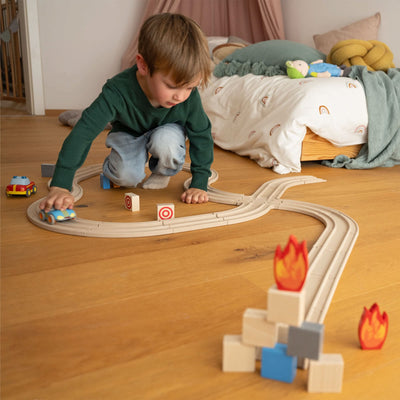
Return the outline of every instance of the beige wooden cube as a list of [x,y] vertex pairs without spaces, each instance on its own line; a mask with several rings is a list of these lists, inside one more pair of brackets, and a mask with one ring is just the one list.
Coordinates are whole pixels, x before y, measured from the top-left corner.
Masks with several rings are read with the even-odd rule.
[[344,362],[341,354],[321,354],[319,360],[310,360],[309,364],[308,379],[308,387],[307,385],[308,392],[321,393],[334,393],[341,392],[342,386],[344,367]]
[[242,340],[244,344],[246,344],[261,347],[274,347],[277,341],[277,324],[268,321],[267,317],[268,311],[260,309],[249,308],[245,310],[243,315],[242,332]]
[[278,330],[277,339],[278,343],[286,344],[288,343],[288,339],[289,325],[281,323],[278,323],[277,326],[277,332]]
[[140,199],[138,195],[134,193],[125,193],[124,197],[124,201],[125,207],[126,209],[132,211],[132,212],[141,210],[140,209]]
[[224,335],[223,342],[223,357],[222,368],[223,372],[254,372],[256,367],[256,349],[254,346],[250,346],[243,343],[241,335]]
[[283,290],[279,290],[275,284],[268,291],[268,321],[298,326],[303,322],[305,315],[305,291],[303,290],[298,292]]
[[168,220],[176,218],[175,217],[175,205],[172,203],[167,203],[165,204],[157,204],[157,220],[160,221]]

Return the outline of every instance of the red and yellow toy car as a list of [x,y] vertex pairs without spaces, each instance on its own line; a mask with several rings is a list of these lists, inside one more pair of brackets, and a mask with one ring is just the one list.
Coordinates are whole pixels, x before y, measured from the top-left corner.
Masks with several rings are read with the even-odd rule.
[[18,195],[23,195],[27,197],[30,197],[32,193],[33,194],[37,192],[37,188],[35,184],[35,182],[31,181],[28,177],[24,176],[13,176],[9,185],[7,185],[6,190],[6,194],[7,196]]

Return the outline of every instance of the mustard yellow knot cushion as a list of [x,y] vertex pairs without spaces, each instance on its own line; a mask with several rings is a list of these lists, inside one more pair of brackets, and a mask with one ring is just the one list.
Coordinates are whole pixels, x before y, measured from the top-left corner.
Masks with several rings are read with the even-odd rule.
[[373,71],[380,70],[387,71],[388,68],[394,68],[395,66],[393,62],[393,54],[389,48],[385,43],[375,40],[364,40],[351,39],[340,41],[333,46],[327,58],[328,63],[339,65],[345,65],[349,67],[353,65],[361,65],[366,66],[368,70]]

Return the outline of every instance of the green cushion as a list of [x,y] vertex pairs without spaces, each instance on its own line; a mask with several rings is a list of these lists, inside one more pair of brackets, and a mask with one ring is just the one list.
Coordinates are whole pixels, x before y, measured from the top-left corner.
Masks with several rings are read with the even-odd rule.
[[326,55],[311,47],[303,44],[287,40],[270,40],[261,42],[236,50],[215,67],[214,71],[214,75],[218,77],[225,76],[229,76],[237,74],[241,76],[250,73],[258,75],[286,75],[286,61],[300,59],[310,63],[319,59],[325,61]]

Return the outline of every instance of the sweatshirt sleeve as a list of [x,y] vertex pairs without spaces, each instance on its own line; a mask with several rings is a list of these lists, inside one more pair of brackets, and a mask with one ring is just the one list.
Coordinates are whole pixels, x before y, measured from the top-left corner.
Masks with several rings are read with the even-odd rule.
[[97,98],[82,114],[81,118],[72,130],[64,142],[58,157],[54,174],[50,185],[60,187],[70,190],[72,189],[72,184],[76,170],[82,166],[87,156],[93,141],[105,128],[108,123],[114,119],[119,95],[113,90],[112,86],[105,84],[101,93]]
[[213,139],[211,133],[211,125],[210,121],[202,107],[200,96],[196,88],[194,95],[193,96],[193,106],[191,109],[186,128],[189,141],[189,153],[191,161],[191,167],[192,179],[190,187],[207,190],[208,179],[211,175],[211,166],[214,157],[213,152]]

